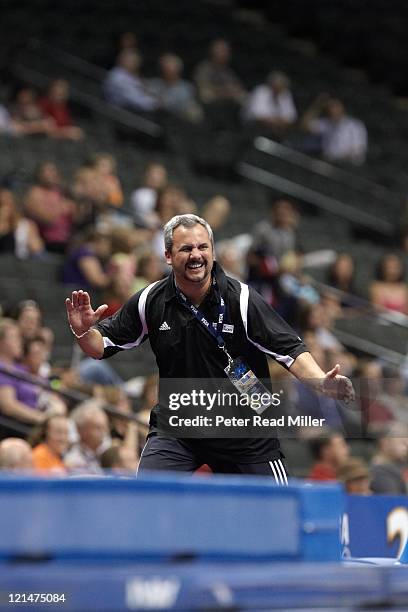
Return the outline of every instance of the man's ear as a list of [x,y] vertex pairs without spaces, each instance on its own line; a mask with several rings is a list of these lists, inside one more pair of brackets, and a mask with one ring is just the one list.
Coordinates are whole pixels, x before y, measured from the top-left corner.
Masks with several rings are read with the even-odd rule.
[[172,263],[171,255],[171,251],[165,250],[165,255],[166,263],[169,265],[173,264]]

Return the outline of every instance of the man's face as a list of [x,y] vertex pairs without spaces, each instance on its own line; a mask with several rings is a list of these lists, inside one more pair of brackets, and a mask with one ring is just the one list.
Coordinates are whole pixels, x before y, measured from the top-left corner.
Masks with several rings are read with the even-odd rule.
[[165,251],[166,262],[172,266],[177,282],[178,278],[184,282],[187,282],[204,284],[210,275],[213,266],[214,256],[211,240],[205,227],[197,223],[194,227],[188,228],[180,225],[173,231],[173,245],[171,251]]
[[81,442],[94,451],[96,451],[103,441],[108,432],[108,421],[106,415],[102,412],[96,412],[89,416],[81,428],[79,428],[79,433],[81,440]]

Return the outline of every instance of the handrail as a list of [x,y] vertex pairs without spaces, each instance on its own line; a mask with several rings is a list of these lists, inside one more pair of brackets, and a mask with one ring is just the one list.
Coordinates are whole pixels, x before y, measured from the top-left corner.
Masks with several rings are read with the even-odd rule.
[[[91,109],[95,112],[107,118],[122,124],[124,126],[138,131],[154,138],[160,137],[163,131],[161,126],[132,112],[109,104],[93,95],[81,91],[71,86],[70,91],[70,95],[72,100],[85,106]],[[20,63],[16,63],[13,67],[14,74],[18,77],[33,84],[38,87],[46,87],[50,81],[49,77],[38,71],[24,66]]]
[[[16,370],[0,364],[0,373],[33,385],[58,395],[65,399],[74,401],[79,403],[86,400],[94,398],[93,396],[79,391],[58,389],[54,388],[46,379]],[[134,422],[140,425],[146,425],[136,414],[127,414],[119,411],[112,405],[104,402],[102,407],[109,416],[113,416],[128,421]]]
[[370,189],[370,195],[374,195],[388,205],[390,197],[395,198],[396,194],[387,188],[364,177],[358,176],[351,172],[342,169],[326,161],[317,159],[279,143],[269,138],[260,136],[254,139],[254,147],[260,151],[277,157],[322,176],[326,177],[348,186],[352,183],[354,188],[365,192]]
[[333,331],[334,335],[344,344],[351,347],[386,360],[395,365],[399,366],[405,361],[405,355],[379,345],[369,340],[357,337],[347,332],[335,328]]
[[32,50],[36,51],[41,50],[47,51],[52,53],[53,60],[59,61],[62,65],[75,70],[82,75],[100,82],[106,77],[107,70],[96,65],[90,62],[52,45],[36,38],[30,38],[28,42],[28,47]]
[[368,314],[387,323],[391,323],[399,326],[408,329],[408,317],[402,313],[396,312],[389,309],[384,309],[387,311],[380,310],[370,302],[359,296],[345,292],[337,288],[318,281],[314,279],[310,279],[311,284],[320,292],[330,292],[345,301],[351,306],[355,306],[364,310]]
[[311,188],[305,187],[294,181],[283,178],[271,172],[252,165],[242,161],[238,166],[238,170],[241,175],[253,181],[307,202],[321,209],[348,220],[358,225],[362,225],[388,237],[394,236],[395,232],[392,222],[381,219],[369,213],[357,209],[344,202],[322,194]]

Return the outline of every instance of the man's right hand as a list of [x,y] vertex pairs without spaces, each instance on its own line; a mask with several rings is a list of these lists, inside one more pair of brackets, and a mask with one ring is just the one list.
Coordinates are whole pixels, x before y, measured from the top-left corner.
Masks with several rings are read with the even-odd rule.
[[69,323],[74,333],[78,336],[84,334],[94,325],[99,321],[108,308],[107,303],[100,306],[94,311],[91,305],[89,294],[86,291],[80,290],[72,292],[71,298],[67,298],[65,302],[67,311],[67,315]]

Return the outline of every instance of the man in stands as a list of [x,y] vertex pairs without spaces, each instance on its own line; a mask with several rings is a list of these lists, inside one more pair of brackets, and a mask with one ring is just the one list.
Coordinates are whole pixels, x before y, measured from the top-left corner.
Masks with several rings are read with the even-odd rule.
[[64,462],[68,469],[84,471],[88,473],[101,473],[100,459],[100,455],[110,446],[108,432],[109,432],[108,421],[106,414],[97,400],[87,400],[81,404],[71,413],[71,417],[76,426],[79,437],[79,441],[71,448],[65,457]]
[[158,105],[158,101],[148,90],[140,74],[141,58],[136,51],[128,49],[121,52],[118,57],[116,66],[110,70],[104,84],[104,90],[106,98],[112,104],[127,109],[138,111],[153,111],[157,109]]
[[0,442],[0,469],[5,470],[31,470],[33,467],[32,452],[30,445],[25,441],[19,438],[14,438],[10,437],[5,439]]
[[349,448],[342,434],[336,432],[332,432],[320,436],[311,441],[311,451],[314,458],[315,462],[308,477],[313,480],[323,481],[330,480],[336,480],[339,468],[345,463],[349,456]]
[[[93,358],[100,359],[140,345],[148,336],[159,367],[161,385],[169,380],[214,379],[233,380],[227,372],[246,361],[252,376],[267,381],[269,374],[266,354],[270,355],[299,378],[323,392],[347,400],[352,399],[354,392],[350,381],[339,374],[340,365],[326,373],[318,366],[299,337],[258,294],[247,286],[226,276],[214,258],[213,231],[204,219],[191,214],[173,216],[164,227],[164,238],[166,261],[173,271],[170,276],[139,291],[113,316],[98,323],[108,306],[103,304],[93,311],[88,293],[76,290],[66,301],[67,315],[71,329],[83,351]],[[159,404],[152,410],[149,436],[140,460],[139,470],[173,470],[191,473],[205,463],[215,472],[268,475],[278,484],[286,485],[287,478],[279,443],[274,430],[266,438],[254,437],[238,438],[204,436],[200,438],[178,438],[161,432],[160,423],[165,424],[169,406],[159,394]]]
[[316,145],[325,158],[331,161],[347,162],[358,165],[365,161],[367,150],[367,131],[363,122],[348,115],[342,101],[322,93],[312,104],[302,117],[301,125],[304,129],[318,138]]
[[270,129],[278,135],[282,135],[284,131],[296,121],[297,117],[297,113],[291,91],[289,78],[282,72],[274,71],[269,74],[267,83],[257,86],[250,95],[244,110],[244,118],[249,121],[253,121],[262,126]]

